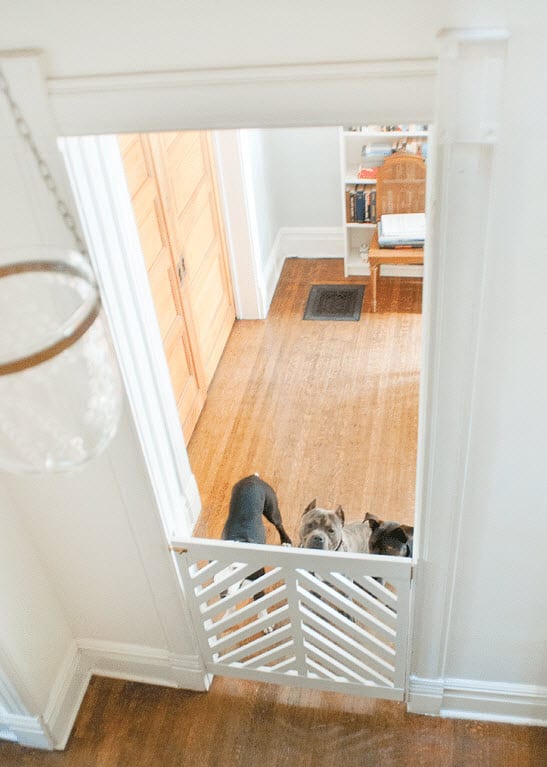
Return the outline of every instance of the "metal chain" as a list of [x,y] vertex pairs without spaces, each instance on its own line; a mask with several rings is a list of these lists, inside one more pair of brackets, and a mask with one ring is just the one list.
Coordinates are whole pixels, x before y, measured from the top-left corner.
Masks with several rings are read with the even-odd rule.
[[2,71],[0,69],[0,90],[4,93],[10,108],[19,133],[35,158],[38,170],[47,188],[55,199],[56,205],[66,227],[71,233],[79,251],[88,258],[87,249],[80,234],[76,223],[66,203],[61,196],[49,166],[40,153],[34,141],[29,127],[18,106],[12,97],[8,83]]

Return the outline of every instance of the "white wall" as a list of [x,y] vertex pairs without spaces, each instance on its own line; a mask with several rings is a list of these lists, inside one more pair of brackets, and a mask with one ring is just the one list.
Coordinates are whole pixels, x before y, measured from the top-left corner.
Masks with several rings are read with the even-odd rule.
[[269,181],[268,190],[272,198],[277,220],[280,227],[341,227],[339,135],[337,127],[274,129],[263,131]]
[[[148,526],[149,539],[145,547],[140,526],[154,508],[154,502],[135,440],[126,403],[118,435],[106,452],[89,463],[85,469],[62,476],[4,477],[3,485],[9,492],[20,519],[24,521],[31,544],[38,551],[53,588],[65,610],[72,634],[80,640],[106,640],[120,644],[127,643],[153,648],[170,648],[157,602],[175,593],[175,579],[171,575],[167,542],[154,519]],[[172,632],[179,638],[178,646],[171,648],[177,653],[192,653],[193,647],[180,623],[184,620],[184,614],[174,612]],[[153,581],[143,561],[152,556],[164,573],[157,572]]]
[[[32,715],[41,713],[46,707],[58,670],[71,650],[74,642],[74,635],[69,624],[63,602],[56,593],[44,557],[44,545],[36,547],[28,540],[25,514],[11,500],[4,488],[0,487],[0,585],[0,657],[7,658],[12,671],[17,677],[10,682],[18,685],[22,701]],[[37,663],[29,663],[31,657],[37,659]]]

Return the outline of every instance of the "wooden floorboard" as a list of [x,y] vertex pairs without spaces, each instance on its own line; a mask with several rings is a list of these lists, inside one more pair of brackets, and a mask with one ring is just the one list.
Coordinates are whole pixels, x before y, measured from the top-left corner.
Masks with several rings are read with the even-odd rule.
[[521,767],[543,767],[547,762],[546,732],[543,728],[435,718],[406,714],[404,704],[228,679],[216,678],[208,694],[94,677],[85,696],[73,733],[64,752],[48,753],[8,743],[0,744],[0,766],[5,767],[341,767]]
[[[328,508],[342,504],[348,521],[361,521],[368,510],[382,518],[412,523],[414,512],[421,329],[421,280],[381,278],[378,313],[372,315],[367,287],[360,321],[304,321],[303,316],[310,285],[344,282],[342,261],[287,259],[266,321],[237,321],[209,391],[207,402],[189,445],[190,460],[201,494],[203,509],[194,531],[197,536],[219,538],[227,511],[232,484],[245,475],[257,472],[276,489],[287,532],[296,537],[300,516],[311,499]],[[278,543],[274,529],[268,529],[268,543]],[[352,282],[366,282],[361,278],[351,278]]]

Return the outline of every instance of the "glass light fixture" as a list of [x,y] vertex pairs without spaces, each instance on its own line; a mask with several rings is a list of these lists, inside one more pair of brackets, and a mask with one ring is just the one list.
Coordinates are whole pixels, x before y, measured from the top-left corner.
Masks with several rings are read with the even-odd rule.
[[53,472],[71,470],[84,464],[103,450],[116,432],[121,408],[121,384],[119,372],[101,309],[100,296],[91,265],[73,219],[59,194],[49,168],[37,150],[27,125],[11,95],[5,78],[0,71],[0,89],[4,92],[21,135],[33,154],[48,190],[52,193],[66,225],[73,235],[79,250],[34,246],[0,251],[0,469],[15,473]]

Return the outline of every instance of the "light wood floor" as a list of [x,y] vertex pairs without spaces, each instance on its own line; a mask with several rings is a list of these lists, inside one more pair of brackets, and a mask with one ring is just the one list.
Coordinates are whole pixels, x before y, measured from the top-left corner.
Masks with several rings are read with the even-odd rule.
[[[267,322],[237,323],[210,391],[208,403],[190,445],[190,455],[205,507],[196,529],[198,535],[219,536],[233,481],[257,469],[278,491],[288,529],[295,535],[301,510],[314,495],[327,506],[341,501],[351,519],[360,519],[367,510],[411,522],[413,513],[420,328],[420,282],[390,279],[381,281],[379,314],[367,313],[370,297],[366,297],[361,322],[305,322],[301,320],[310,283],[343,281],[339,262],[288,261]],[[405,704],[216,677],[208,694],[94,677],[91,682],[65,753],[43,753],[0,741],[0,767],[400,767],[543,767],[547,762],[546,731],[539,728],[440,719],[407,714]],[[269,542],[277,542],[274,532],[268,530]]]
[[[365,289],[364,309],[359,322],[302,320],[310,285],[344,282],[342,261],[290,259],[286,262],[266,321],[237,321],[208,394],[208,399],[189,445],[190,460],[201,494],[203,510],[193,533],[199,537],[220,537],[233,484],[243,476],[256,472],[276,489],[287,533],[296,538],[301,513],[312,498],[326,508],[342,504],[348,521],[361,521],[368,510],[383,518],[412,524],[414,510],[421,322],[421,280],[387,278],[380,281],[378,314],[371,314],[369,289]],[[268,525],[268,543],[279,543],[275,530]]]

